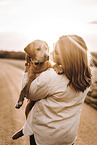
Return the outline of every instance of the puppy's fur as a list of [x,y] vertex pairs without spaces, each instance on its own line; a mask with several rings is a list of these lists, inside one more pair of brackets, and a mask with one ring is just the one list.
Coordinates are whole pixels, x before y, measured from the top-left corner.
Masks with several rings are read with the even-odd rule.
[[21,90],[20,94],[19,99],[15,107],[18,108],[20,108],[21,107],[23,103],[24,97],[25,95],[27,98],[27,95],[31,82],[36,78],[37,74],[41,73],[41,72],[46,70],[47,68],[52,67],[51,63],[47,60],[49,60],[49,48],[46,42],[40,40],[36,40],[34,41],[27,46],[24,50],[27,54],[26,55],[26,62],[27,60],[26,65],[25,72],[28,72],[28,81],[23,89]]
[[[49,60],[48,62],[49,58],[49,48],[47,43],[43,41],[39,40],[36,40],[31,43],[25,48],[24,49],[25,53],[26,51],[26,62],[27,60],[26,65],[25,72],[28,72],[28,81],[25,86],[21,91],[20,94],[19,99],[15,107],[19,109],[22,106],[25,95],[27,98],[27,96],[31,82],[36,78],[38,74],[44,71],[49,68],[52,68],[53,66]],[[33,101],[29,101],[27,106],[26,109],[26,117],[28,113],[29,111],[27,110],[31,109],[34,103]],[[62,73],[62,68],[57,65],[54,65],[54,69],[58,72],[56,73]]]

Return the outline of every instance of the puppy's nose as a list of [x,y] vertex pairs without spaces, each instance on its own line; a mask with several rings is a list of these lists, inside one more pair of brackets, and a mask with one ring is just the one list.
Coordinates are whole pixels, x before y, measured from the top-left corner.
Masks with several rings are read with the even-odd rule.
[[47,60],[49,60],[49,54],[47,57]]
[[46,55],[44,56],[45,60],[49,60],[49,55]]

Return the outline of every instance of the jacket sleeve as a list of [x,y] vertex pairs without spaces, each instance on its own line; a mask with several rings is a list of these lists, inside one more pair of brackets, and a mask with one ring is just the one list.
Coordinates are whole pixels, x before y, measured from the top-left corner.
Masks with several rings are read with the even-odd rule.
[[[46,70],[45,72],[43,72],[34,80],[32,82],[30,86],[29,91],[27,98],[33,101],[36,101],[44,98],[48,96],[48,77],[49,79],[48,74]],[[22,81],[22,87],[25,85],[28,79],[28,74],[26,73],[24,73]]]

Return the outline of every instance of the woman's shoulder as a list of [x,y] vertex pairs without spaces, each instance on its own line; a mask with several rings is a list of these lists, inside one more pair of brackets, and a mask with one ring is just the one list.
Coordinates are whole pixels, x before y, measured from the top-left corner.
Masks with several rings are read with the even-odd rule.
[[51,81],[63,81],[68,82],[68,80],[66,76],[64,75],[66,74],[60,74],[60,75],[52,68],[50,68],[40,74],[40,77],[44,80],[49,81],[53,80]]
[[42,72],[40,75],[40,77],[52,77],[54,75],[55,76],[57,74],[55,70],[52,68],[51,68],[47,69],[47,70]]
[[42,72],[41,75],[47,75],[45,76],[49,75],[49,77],[52,76],[50,77],[54,76],[58,76],[59,74],[52,68],[48,68],[47,70]]

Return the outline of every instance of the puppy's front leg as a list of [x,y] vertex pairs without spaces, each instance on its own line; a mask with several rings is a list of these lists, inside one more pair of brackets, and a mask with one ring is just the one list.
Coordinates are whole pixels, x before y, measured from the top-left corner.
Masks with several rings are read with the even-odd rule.
[[22,105],[24,100],[24,98],[26,94],[27,90],[26,92],[27,88],[27,83],[26,86],[22,89],[20,93],[18,102],[16,103],[15,108],[19,109]]
[[15,108],[19,109],[22,105],[24,100],[24,97],[27,97],[29,89],[30,86],[32,81],[36,78],[36,74],[30,74],[29,79],[24,88],[21,90],[18,102],[16,103]]

